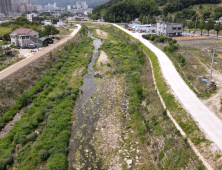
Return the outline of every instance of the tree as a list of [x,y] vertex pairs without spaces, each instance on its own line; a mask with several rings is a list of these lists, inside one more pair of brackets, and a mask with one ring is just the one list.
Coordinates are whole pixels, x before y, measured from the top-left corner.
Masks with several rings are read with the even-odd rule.
[[170,14],[169,21],[171,23],[173,21],[172,16]]
[[143,17],[142,22],[142,23],[146,24],[144,23],[147,23],[147,17]]
[[202,36],[202,31],[205,27],[206,23],[205,20],[202,20],[199,24],[198,26],[201,30],[201,34]]
[[182,22],[183,26],[183,32],[184,30],[184,29],[187,25],[187,21],[185,20]]
[[129,22],[131,21],[131,18],[129,14],[128,13],[126,21]]
[[164,21],[165,21],[165,16],[163,16],[161,20]]
[[177,18],[175,16],[173,22],[176,23],[177,23]]
[[194,21],[193,23],[192,21],[188,23],[187,26],[189,30],[189,34],[190,33],[190,29],[193,29],[195,26]]
[[217,38],[220,30],[221,30],[221,26],[220,22],[214,26],[214,29],[217,33]]
[[17,18],[16,18],[14,22],[12,23],[18,25],[30,24],[30,21],[25,17],[21,16]]
[[140,14],[140,15],[138,19],[142,24],[143,22],[142,23],[143,18],[143,14]]
[[210,20],[206,23],[205,28],[208,32],[208,36],[209,35],[209,31],[213,29],[214,27],[214,21]]
[[44,25],[44,30],[45,34],[49,36],[50,35],[52,35],[59,34],[59,30],[58,29],[57,30],[55,26],[51,25],[46,25],[45,27]]
[[6,41],[10,41],[11,39],[10,40],[10,35],[8,34],[4,34],[3,36],[3,40]]
[[199,9],[203,9],[203,7],[200,3],[199,8]]
[[156,24],[156,21],[154,17],[153,16],[150,22],[153,24]]
[[206,19],[210,17],[211,13],[210,11],[204,11],[202,15],[203,18]]

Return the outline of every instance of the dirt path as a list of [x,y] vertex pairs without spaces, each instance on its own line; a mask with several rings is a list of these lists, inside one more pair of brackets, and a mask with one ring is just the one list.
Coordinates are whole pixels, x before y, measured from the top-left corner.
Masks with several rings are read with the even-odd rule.
[[57,49],[64,44],[69,40],[73,38],[80,29],[81,27],[82,26],[78,25],[78,28],[73,31],[70,35],[70,36],[67,37],[57,43],[54,44],[38,52],[34,55],[25,59],[20,61],[21,62],[16,63],[0,72],[0,80],[1,80],[17,71],[28,64],[37,59],[41,57],[46,54],[55,49]]

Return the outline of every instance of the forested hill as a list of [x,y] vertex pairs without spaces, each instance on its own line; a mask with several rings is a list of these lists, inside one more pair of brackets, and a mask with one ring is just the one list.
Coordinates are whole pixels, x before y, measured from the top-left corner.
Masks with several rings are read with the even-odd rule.
[[[113,22],[114,20],[114,13],[115,15],[115,22],[124,22],[131,21],[132,18],[137,18],[147,16],[156,16],[161,14],[165,16],[167,16],[169,12],[170,13],[178,11],[178,12],[182,10],[187,8],[192,9],[192,5],[203,4],[217,4],[221,2],[221,0],[155,0],[111,0],[101,5],[94,8],[93,13],[90,17],[94,19],[100,18],[103,16],[104,20],[108,22]],[[185,14],[186,13],[197,16],[198,15],[195,10],[190,10],[192,11],[185,11]],[[181,16],[185,17],[183,13],[179,13],[176,15]],[[213,11],[210,11],[207,13],[211,15],[212,14],[208,13]]]

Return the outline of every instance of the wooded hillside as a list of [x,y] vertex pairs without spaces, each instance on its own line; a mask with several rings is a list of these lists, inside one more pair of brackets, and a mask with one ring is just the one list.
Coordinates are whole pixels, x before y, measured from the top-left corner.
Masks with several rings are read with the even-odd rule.
[[[191,19],[191,17],[201,16],[202,17],[207,18],[211,16],[215,18],[221,17],[222,16],[222,12],[221,7],[218,7],[214,9],[208,10],[203,10],[202,14],[198,14],[196,9],[192,9],[194,5],[199,5],[200,3],[199,9],[203,8],[202,4],[217,4],[221,2],[221,0],[175,0],[177,1],[171,0],[116,0],[111,0],[95,8],[94,7],[93,14],[89,16],[94,19],[100,18],[103,16],[104,20],[108,22],[114,22],[114,14],[115,16],[115,22],[128,22],[132,20],[132,18],[139,18],[140,16],[144,17],[145,16],[149,17],[148,16],[152,17],[153,16],[162,15],[166,16],[170,13],[173,13],[178,11],[178,13],[176,13],[176,17],[179,19],[183,18],[187,19]],[[212,14],[213,11],[213,16]]]

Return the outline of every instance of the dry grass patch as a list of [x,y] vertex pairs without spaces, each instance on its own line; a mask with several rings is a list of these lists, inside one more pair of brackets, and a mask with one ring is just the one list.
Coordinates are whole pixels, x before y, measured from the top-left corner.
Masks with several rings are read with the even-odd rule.
[[108,37],[108,33],[105,32],[99,29],[96,29],[96,32],[99,37],[102,38],[106,39]]

